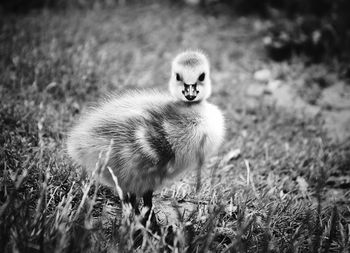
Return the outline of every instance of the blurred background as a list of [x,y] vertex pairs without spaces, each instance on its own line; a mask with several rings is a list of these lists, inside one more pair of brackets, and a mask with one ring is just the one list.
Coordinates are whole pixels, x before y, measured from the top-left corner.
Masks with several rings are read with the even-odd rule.
[[[186,0],[182,1],[130,0],[1,0],[0,6],[0,248],[8,252],[87,252],[107,252],[121,241],[115,227],[119,205],[118,200],[110,189],[99,187],[95,193],[91,190],[88,195],[89,208],[79,208],[85,187],[79,168],[73,165],[64,150],[67,132],[85,110],[111,94],[134,88],[156,88],[166,92],[171,60],[179,51],[190,48],[201,48],[210,58],[213,94],[210,100],[224,110],[227,126],[227,135],[220,154],[212,159],[203,170],[203,187],[197,194],[193,187],[194,177],[187,177],[172,188],[167,188],[156,194],[157,216],[164,220],[169,217],[178,218],[170,201],[177,199],[184,210],[196,210],[189,219],[196,239],[184,242],[184,246],[195,247],[201,252],[234,249],[238,252],[313,252],[345,252],[350,246],[350,47],[350,0]],[[187,231],[183,222],[180,233]]]
[[269,27],[266,36],[265,45],[270,57],[275,60],[285,60],[291,57],[292,54],[297,54],[306,55],[314,61],[321,61],[328,57],[337,57],[341,59],[348,59],[350,46],[349,37],[350,18],[348,14],[350,9],[350,3],[345,0],[322,0],[318,1],[314,0],[308,0],[304,1],[300,0],[265,0],[261,1],[255,0],[199,0],[167,1],[103,0],[74,0],[70,1],[66,0],[5,0],[1,2],[1,12],[24,13],[35,10],[46,9],[61,11],[73,8],[91,10],[117,8],[123,5],[130,4],[139,4],[147,5],[162,2],[166,4],[187,5],[197,9],[202,12],[203,16],[216,16],[220,15],[235,16],[243,16],[256,15],[269,20],[273,23]]
[[74,0],[70,1],[66,0],[3,0],[0,5],[0,10],[3,14],[10,13],[27,13],[31,11],[47,9],[62,11],[74,8],[88,10],[92,10],[116,8],[125,5],[148,5],[156,3],[162,4],[185,5],[190,6],[202,12],[203,16],[211,16],[226,15],[232,17],[252,15],[261,17],[271,22],[266,32],[266,36],[264,43],[270,57],[275,60],[285,60],[289,58],[294,54],[305,55],[314,61],[320,61],[330,57],[337,57],[343,60],[349,58],[349,52],[350,48],[349,37],[350,18],[348,14],[350,9],[350,5],[348,1],[344,0],[322,0],[318,1],[314,0],[308,0],[304,1],[300,0],[265,0],[261,1],[255,0],[195,0],[171,1],[99,0]]

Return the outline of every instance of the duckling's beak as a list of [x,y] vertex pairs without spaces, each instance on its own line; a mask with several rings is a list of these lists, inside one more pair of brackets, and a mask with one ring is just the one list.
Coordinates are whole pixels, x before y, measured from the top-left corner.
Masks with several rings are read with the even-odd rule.
[[184,90],[182,92],[186,99],[190,101],[194,100],[197,96],[199,92],[197,89],[197,83],[193,84],[188,84],[184,83]]

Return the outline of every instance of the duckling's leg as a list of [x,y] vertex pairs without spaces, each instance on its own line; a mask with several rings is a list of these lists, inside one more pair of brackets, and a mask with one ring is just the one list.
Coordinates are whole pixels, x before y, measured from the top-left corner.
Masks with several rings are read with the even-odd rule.
[[208,136],[204,135],[201,140],[200,143],[199,148],[196,153],[196,154],[198,161],[197,167],[196,172],[197,170],[197,176],[196,191],[198,194],[200,187],[201,189],[201,171],[205,161],[205,156],[204,147],[207,137]]
[[126,195],[125,193],[124,199],[124,203],[126,204],[130,204],[132,207],[135,213],[135,215],[139,215],[140,213],[139,208],[138,210],[138,205],[136,195],[132,193],[127,193]]
[[[133,210],[134,210],[135,216],[139,216],[140,214],[140,212],[138,208],[138,204],[136,196],[134,193],[129,193],[129,192],[124,195],[124,201],[123,199],[124,204],[130,204]],[[133,245],[134,249],[139,248],[137,247],[141,246],[143,239],[142,231],[139,229],[135,231],[134,232],[132,235],[134,244]]]
[[153,192],[154,191],[150,190],[145,193],[144,193],[143,197],[144,207],[146,207],[148,209],[144,217],[142,222],[145,227],[146,225],[148,220],[150,220],[150,228],[153,233],[157,233],[160,234],[160,228],[157,222],[156,216],[152,210],[152,206],[153,206],[152,202]]
[[150,214],[151,213],[153,204],[152,203],[153,191],[150,190],[148,191],[147,192],[143,194],[143,206],[147,208],[148,208],[148,209],[145,215],[145,219],[148,219]]

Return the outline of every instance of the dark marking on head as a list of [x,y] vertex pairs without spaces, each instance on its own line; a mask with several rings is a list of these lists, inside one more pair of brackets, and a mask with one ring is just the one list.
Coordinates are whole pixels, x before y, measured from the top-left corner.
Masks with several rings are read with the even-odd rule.
[[188,58],[186,59],[182,59],[184,60],[180,61],[180,65],[181,64],[185,66],[195,66],[199,65],[200,62],[198,58]]
[[191,67],[194,67],[199,65],[203,63],[203,61],[197,54],[193,53],[191,54],[186,54],[181,57],[180,57],[179,61],[178,61],[180,65]]

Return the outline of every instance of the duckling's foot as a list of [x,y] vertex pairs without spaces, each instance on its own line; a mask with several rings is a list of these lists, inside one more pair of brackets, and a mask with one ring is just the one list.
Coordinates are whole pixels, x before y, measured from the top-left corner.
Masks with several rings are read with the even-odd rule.
[[143,241],[143,233],[141,229],[139,229],[135,231],[132,236],[133,238],[133,248],[135,249],[141,246]]
[[138,205],[139,203],[137,201],[136,195],[132,193],[126,193],[124,197],[124,204],[128,204],[131,205],[132,208],[135,214],[135,215],[139,215],[140,213],[139,208],[138,210]]
[[156,216],[154,212],[147,211],[146,215],[143,218],[141,222],[143,226],[149,229],[153,234],[156,234],[160,235],[160,225],[158,223]]
[[174,246],[174,242],[175,234],[173,228],[173,227],[171,224],[167,229],[167,235],[166,233],[165,241],[168,245],[173,246]]
[[145,192],[143,196],[144,208],[146,208],[146,211],[142,220],[142,225],[151,230],[153,234],[157,233],[159,236],[160,234],[160,227],[158,224],[156,216],[153,211],[152,206],[153,206],[152,203],[153,192],[152,190],[148,190],[150,191]]
[[145,231],[147,231],[146,233],[148,237],[152,237],[152,234],[156,234],[160,236],[161,235],[161,231],[155,215],[152,211],[151,215],[149,212],[145,213],[148,214],[141,218],[140,223],[146,228],[138,229],[133,233],[133,239],[134,245],[133,243],[134,250],[142,245],[144,239]]

